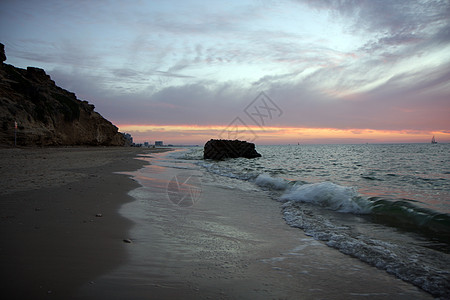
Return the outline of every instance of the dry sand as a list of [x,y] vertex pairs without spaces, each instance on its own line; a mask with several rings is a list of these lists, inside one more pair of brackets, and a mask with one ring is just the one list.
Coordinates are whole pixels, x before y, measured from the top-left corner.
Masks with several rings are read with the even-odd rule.
[[112,269],[125,260],[124,241],[132,222],[120,216],[117,211],[122,204],[133,200],[126,193],[139,185],[126,176],[112,173],[118,171],[129,171],[139,169],[145,162],[134,159],[137,154],[146,151],[136,148],[95,148],[31,148],[0,149],[0,234],[1,238],[0,251],[0,293],[3,299],[45,299],[52,297],[59,299],[67,299],[79,286]]

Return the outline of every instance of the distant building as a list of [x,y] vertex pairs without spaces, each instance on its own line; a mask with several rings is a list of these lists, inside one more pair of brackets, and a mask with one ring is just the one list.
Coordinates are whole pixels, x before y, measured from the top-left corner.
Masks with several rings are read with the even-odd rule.
[[163,141],[155,141],[155,146],[163,146]]
[[133,139],[131,135],[132,134],[127,133],[123,133],[123,135],[125,139],[126,140],[125,145],[130,146],[134,145],[133,144]]

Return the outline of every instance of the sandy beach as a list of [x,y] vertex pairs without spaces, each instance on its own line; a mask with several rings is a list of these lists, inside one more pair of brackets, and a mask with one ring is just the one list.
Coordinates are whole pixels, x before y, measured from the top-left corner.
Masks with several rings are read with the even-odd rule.
[[0,230],[2,239],[0,248],[1,272],[0,294],[8,295],[7,299],[46,299],[50,297],[57,299],[67,299],[81,285],[124,262],[126,257],[123,245],[132,222],[119,215],[117,211],[122,204],[132,200],[126,193],[139,185],[126,176],[112,173],[118,171],[130,171],[140,168],[145,162],[134,159],[138,153],[151,151],[134,148],[100,148],[32,148],[0,149],[0,170],[2,179],[0,183]]
[[[57,149],[1,149],[1,237],[0,257],[2,267],[1,293],[11,299],[312,299],[432,299],[429,294],[395,277],[343,254],[303,234],[301,230],[287,226],[281,216],[279,203],[269,198],[264,192],[254,190],[250,185],[244,190],[230,188],[218,178],[200,170],[189,170],[164,158],[167,153],[154,153],[139,160],[133,158],[149,150],[129,148],[61,148]],[[175,177],[182,178],[187,172],[201,183],[194,204],[184,207],[173,203],[168,192],[168,185]]]

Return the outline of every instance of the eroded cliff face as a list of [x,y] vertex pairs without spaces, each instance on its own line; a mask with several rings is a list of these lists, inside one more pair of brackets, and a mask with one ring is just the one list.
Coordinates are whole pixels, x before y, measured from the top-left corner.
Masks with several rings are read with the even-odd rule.
[[17,145],[24,146],[102,145],[107,146],[123,146],[126,142],[124,137],[113,124],[94,111],[94,106],[85,101],[81,101],[76,98],[75,94],[58,87],[52,79],[42,69],[29,67],[25,70],[3,63],[5,58],[2,44],[0,44],[0,99],[0,145],[9,146],[14,144],[15,121],[17,124]]

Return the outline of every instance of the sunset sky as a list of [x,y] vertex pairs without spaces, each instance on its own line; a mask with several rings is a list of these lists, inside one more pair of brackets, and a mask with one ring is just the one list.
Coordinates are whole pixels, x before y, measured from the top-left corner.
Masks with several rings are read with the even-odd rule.
[[284,0],[195,1],[191,0],[134,1],[2,0],[0,4],[0,42],[5,44],[7,63],[24,68],[31,66],[43,68],[59,86],[76,93],[78,98],[94,104],[97,111],[125,132],[131,133],[137,142],[161,140],[173,144],[202,144],[211,138],[247,138],[258,144],[399,142],[429,142],[434,134],[439,142],[450,142],[450,1],[376,0]]

